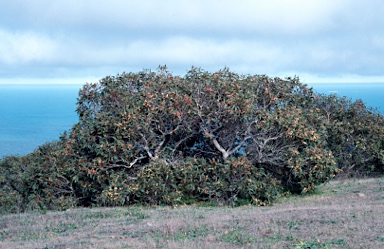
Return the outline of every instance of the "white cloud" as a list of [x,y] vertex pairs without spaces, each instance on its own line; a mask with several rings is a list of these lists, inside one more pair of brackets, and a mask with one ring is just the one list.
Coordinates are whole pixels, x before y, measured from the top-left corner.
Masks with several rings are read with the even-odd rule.
[[130,66],[141,65],[140,69],[148,67],[156,67],[159,65],[167,64],[179,73],[183,73],[192,66],[200,66],[207,69],[218,69],[227,66],[233,69],[240,69],[243,71],[247,69],[273,72],[278,69],[282,60],[286,59],[283,51],[271,44],[250,40],[237,40],[237,39],[221,41],[210,39],[197,39],[189,37],[177,36],[156,40],[135,40],[122,44],[107,46],[91,45],[84,41],[74,50],[70,42],[61,42],[61,51],[59,56],[68,65],[91,66],[101,67],[107,65],[121,66],[122,65]]
[[134,30],[138,32],[157,31],[197,32],[230,33],[278,32],[293,33],[312,33],[320,29],[328,28],[336,21],[335,16],[338,12],[343,10],[346,0],[289,0],[273,0],[269,1],[259,0],[244,0],[240,1],[226,0],[169,0],[161,1],[151,0],[131,1],[113,0],[109,1],[99,0],[63,0],[49,1],[45,0],[25,1],[15,1],[13,5],[20,5],[19,11],[24,14],[24,22],[36,27],[44,26],[58,29],[67,28],[85,28],[90,27],[104,29],[112,28],[127,30]]
[[0,29],[0,62],[6,64],[12,65],[16,64],[35,63],[35,62],[44,63],[48,62],[55,54],[56,47],[54,42],[48,38],[31,32],[21,33],[20,32],[14,33],[4,31]]
[[276,75],[289,73],[321,76],[326,77],[345,77],[342,75],[368,75],[377,76],[384,75],[384,55],[383,36],[384,18],[382,14],[384,7],[379,0],[359,1],[337,0],[273,0],[269,1],[253,0],[232,1],[228,0],[167,0],[161,1],[149,0],[133,1],[113,0],[109,1],[99,0],[37,0],[31,1],[15,0],[0,6],[0,74],[7,75],[18,74],[18,67],[22,66],[26,76],[35,77],[49,73],[49,77],[60,76],[84,77],[89,75],[100,76],[117,73],[123,70],[139,70],[145,68],[155,68],[159,65],[167,64],[173,71],[182,74],[192,66],[200,66],[207,70],[215,70],[227,66],[242,73],[261,73]]

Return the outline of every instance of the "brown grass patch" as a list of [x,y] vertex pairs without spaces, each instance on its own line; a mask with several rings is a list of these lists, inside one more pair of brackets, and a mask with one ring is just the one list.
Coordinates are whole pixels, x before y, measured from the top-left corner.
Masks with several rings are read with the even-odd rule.
[[63,212],[31,213],[4,215],[0,217],[0,248],[100,248],[268,248],[384,248],[384,178],[335,181],[321,187],[314,195],[286,197],[271,207],[262,207],[246,206],[234,208],[222,207],[185,206],[177,207],[139,207],[97,208],[91,209],[83,208],[68,210]]

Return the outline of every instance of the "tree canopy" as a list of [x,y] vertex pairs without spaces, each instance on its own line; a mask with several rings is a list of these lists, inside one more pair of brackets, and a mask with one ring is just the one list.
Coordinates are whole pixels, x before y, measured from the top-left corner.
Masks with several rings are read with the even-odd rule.
[[[200,201],[213,201],[236,205],[244,202],[259,205],[269,205],[284,192],[301,193],[313,191],[318,184],[325,183],[338,174],[354,174],[371,172],[382,173],[384,169],[384,121],[383,116],[368,108],[360,101],[353,102],[335,95],[320,95],[300,82],[298,78],[271,78],[265,75],[240,75],[226,68],[213,73],[194,67],[183,77],[175,76],[165,67],[159,67],[157,73],[147,70],[136,73],[125,73],[115,76],[108,76],[96,83],[85,84],[79,92],[77,107],[79,122],[61,136],[59,141],[40,146],[35,152],[23,157],[6,157],[0,161],[0,202],[13,208],[66,208],[70,206],[109,205],[128,205],[137,203],[164,204],[190,203]],[[5,193],[12,193],[17,203],[8,198]]]

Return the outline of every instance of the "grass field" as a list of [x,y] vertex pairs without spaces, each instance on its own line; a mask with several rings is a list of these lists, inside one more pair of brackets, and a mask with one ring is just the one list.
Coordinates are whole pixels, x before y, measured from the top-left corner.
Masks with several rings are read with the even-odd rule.
[[384,178],[335,181],[320,187],[315,195],[286,197],[271,207],[244,206],[235,208],[212,206],[142,207],[96,208],[91,209],[81,208],[58,212],[13,214],[0,216],[0,248],[72,248],[237,248],[380,248],[384,248]]

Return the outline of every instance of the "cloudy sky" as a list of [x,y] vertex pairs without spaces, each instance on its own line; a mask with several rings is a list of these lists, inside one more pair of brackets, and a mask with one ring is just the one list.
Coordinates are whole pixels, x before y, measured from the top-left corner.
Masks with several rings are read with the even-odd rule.
[[305,82],[384,81],[384,2],[380,0],[231,0],[90,0],[2,0],[0,4],[0,82],[12,83],[16,82],[83,83],[99,79],[107,75],[115,75],[124,71],[138,71],[144,69],[155,69],[160,65],[166,64],[175,74],[183,75],[194,65],[210,71],[221,69],[226,66],[234,71],[245,74],[266,74],[270,76],[289,76],[298,75]]

